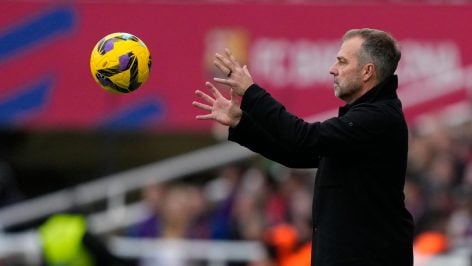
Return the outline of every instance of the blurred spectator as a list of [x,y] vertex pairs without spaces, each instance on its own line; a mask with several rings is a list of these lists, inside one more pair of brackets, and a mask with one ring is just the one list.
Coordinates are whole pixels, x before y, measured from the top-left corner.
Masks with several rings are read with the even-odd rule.
[[280,224],[270,228],[266,231],[264,242],[268,249],[272,262],[267,265],[289,266],[295,265],[300,266],[309,266],[311,261],[312,226],[311,219],[311,213],[312,195],[308,188],[304,187],[293,192],[289,200],[289,213],[287,222]]
[[210,237],[213,239],[230,239],[234,238],[234,232],[232,226],[235,197],[244,172],[246,169],[246,165],[236,164],[232,164],[223,167],[219,172],[218,177],[208,183],[204,189],[204,191],[207,196],[212,209],[210,216]]
[[170,186],[166,192],[162,207],[161,220],[160,237],[170,239],[178,239],[187,237],[191,232],[189,232],[189,226],[191,222],[192,218],[192,213],[190,207],[190,201],[188,196],[186,193],[187,191],[185,187],[181,186]]
[[[127,232],[128,236],[172,240],[195,238],[204,238],[208,237],[208,227],[203,216],[206,204],[198,188],[188,184],[154,184],[147,187],[143,191],[143,197],[149,208],[150,212],[147,218],[142,222],[130,227]],[[191,265],[174,246],[170,245],[155,251],[155,256],[148,258],[143,258],[140,263],[141,266],[186,266]]]
[[452,243],[458,246],[463,246],[467,244],[472,244],[472,186],[464,186],[456,191],[456,197],[457,207],[452,213],[447,226],[447,232],[450,239]]
[[266,262],[267,265],[290,266],[294,265],[301,266],[310,266],[311,252],[311,241],[307,240],[303,241],[302,233],[296,230],[294,226],[290,224],[281,224],[268,230],[265,243],[269,249],[269,253],[272,260]]
[[445,234],[438,232],[432,231],[424,232],[419,235],[415,238],[414,245],[415,265],[419,266],[423,265],[427,265],[428,262],[433,256],[441,254],[447,251],[449,247],[448,240]]
[[455,175],[454,170],[454,163],[452,157],[448,154],[441,153],[434,156],[430,164],[429,169],[425,170],[422,176],[421,175],[424,191],[426,195],[429,209],[435,210],[452,211],[453,205],[451,194],[453,187]]
[[209,213],[208,200],[206,196],[203,192],[202,188],[194,185],[190,185],[185,188],[189,207],[188,207],[191,219],[189,224],[189,228],[190,233],[187,237],[195,239],[207,239],[210,237],[209,218]]
[[233,219],[232,230],[232,238],[248,240],[261,240],[266,224],[266,219],[264,211],[265,204],[268,191],[265,174],[258,169],[252,168],[247,171],[244,174],[238,189],[236,192],[234,206],[232,214]]
[[110,253],[106,246],[94,235],[89,232],[85,219],[82,215],[76,214],[56,214],[48,218],[39,228],[39,234],[42,246],[43,256],[43,262],[45,266],[115,266],[134,265],[134,261],[130,260],[125,260],[117,257]]
[[152,184],[147,186],[142,189],[142,197],[144,201],[149,212],[147,217],[141,222],[127,229],[126,235],[134,237],[156,237],[160,234],[161,224],[161,215],[164,198],[165,188],[165,184]]
[[155,238],[159,237],[172,239],[187,238],[207,238],[209,234],[206,223],[206,201],[200,189],[194,186],[187,184],[152,184],[143,188],[142,195],[149,211],[147,217],[141,222],[132,226],[127,229],[126,235],[134,237],[146,237]]
[[426,207],[426,200],[420,185],[418,181],[408,176],[406,177],[404,189],[405,199],[405,207],[409,210],[413,217],[414,221],[418,221],[419,218],[424,214]]

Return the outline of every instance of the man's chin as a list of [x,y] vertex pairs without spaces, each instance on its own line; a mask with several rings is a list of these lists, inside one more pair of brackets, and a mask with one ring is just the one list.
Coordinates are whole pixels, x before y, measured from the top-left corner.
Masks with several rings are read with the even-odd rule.
[[334,93],[335,97],[340,98],[342,97],[342,94],[340,90],[335,86],[334,91]]

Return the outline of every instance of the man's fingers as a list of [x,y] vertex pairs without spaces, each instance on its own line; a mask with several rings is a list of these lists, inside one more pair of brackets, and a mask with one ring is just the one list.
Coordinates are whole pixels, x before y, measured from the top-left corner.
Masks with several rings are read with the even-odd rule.
[[215,78],[217,77],[213,78],[214,81],[220,84],[225,85],[230,87],[234,87],[238,85],[237,84],[235,81],[228,79]]
[[219,98],[223,97],[219,90],[211,83],[209,82],[204,83],[206,84],[206,85],[210,90],[214,96],[215,98]]
[[229,60],[233,68],[234,67],[240,67],[239,63],[238,62],[234,56],[233,55],[231,51],[227,48],[225,48],[225,51],[227,59]]
[[[241,68],[238,62],[228,49],[225,49],[225,55],[223,55],[216,53],[215,58],[222,63],[228,70],[232,70],[232,72],[236,71]],[[228,74],[229,71],[224,73]]]
[[226,75],[231,72],[230,68],[225,65],[221,60],[217,59],[214,60],[214,65],[221,71]]
[[198,120],[213,120],[214,118],[215,117],[211,114],[208,114],[204,115],[197,115],[195,118]]
[[212,106],[205,104],[195,101],[194,102],[193,100],[192,105],[203,110],[211,112],[212,110]]
[[224,56],[218,53],[215,54],[216,61],[221,63],[222,65],[228,69],[230,69],[234,66],[233,65],[230,59],[226,56]]
[[195,93],[196,95],[204,100],[210,104],[213,104],[215,100],[215,99],[212,98],[212,97],[205,93],[199,90],[196,90]]

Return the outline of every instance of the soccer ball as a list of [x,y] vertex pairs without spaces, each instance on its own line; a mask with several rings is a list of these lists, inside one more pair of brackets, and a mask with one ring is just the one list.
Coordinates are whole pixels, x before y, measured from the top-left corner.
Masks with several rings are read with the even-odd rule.
[[92,75],[96,82],[103,88],[108,91],[119,93],[129,93],[139,88],[148,78],[151,68],[152,63],[150,53],[144,42],[134,35],[127,33],[118,32],[107,35],[98,42],[93,49],[90,60],[90,67]]

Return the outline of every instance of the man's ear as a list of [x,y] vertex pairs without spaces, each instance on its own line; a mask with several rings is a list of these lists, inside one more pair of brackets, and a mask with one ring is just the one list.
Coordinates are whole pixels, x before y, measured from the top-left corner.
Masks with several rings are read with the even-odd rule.
[[363,73],[363,81],[366,82],[374,78],[375,78],[375,68],[374,64],[370,63],[365,65],[364,64]]

